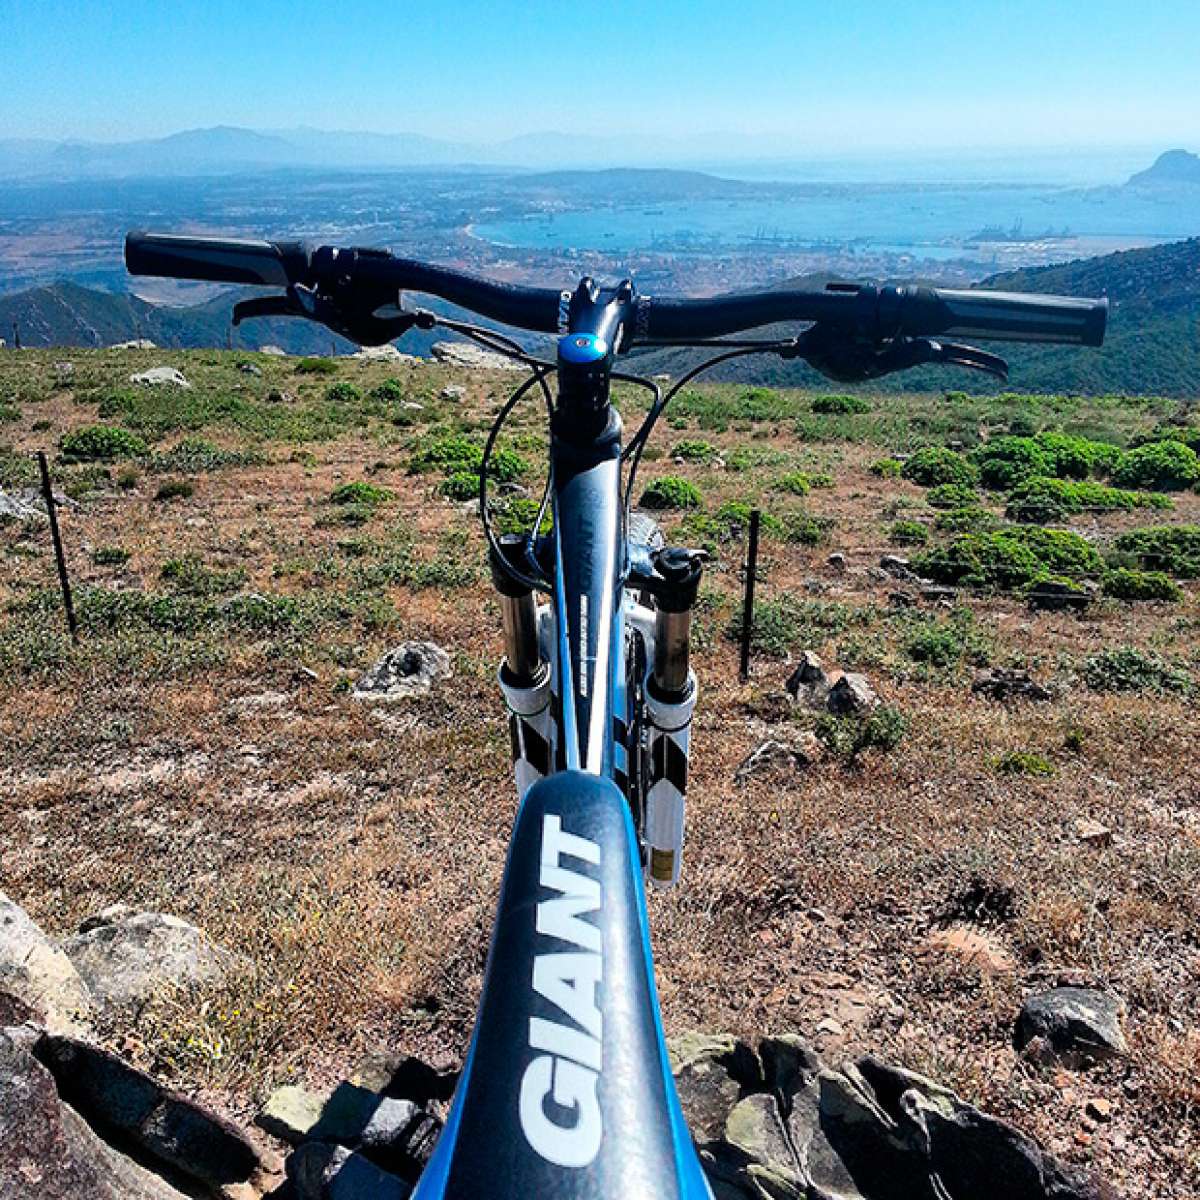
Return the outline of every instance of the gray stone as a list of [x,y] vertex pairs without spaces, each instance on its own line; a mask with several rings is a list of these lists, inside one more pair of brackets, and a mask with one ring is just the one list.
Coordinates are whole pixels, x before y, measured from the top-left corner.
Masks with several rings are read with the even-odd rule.
[[1018,1017],[1014,1032],[1014,1047],[1022,1051],[1036,1038],[1042,1039],[1056,1057],[1069,1065],[1082,1066],[1126,1053],[1127,1045],[1122,1028],[1123,1002],[1113,994],[1095,989],[1069,986],[1056,988],[1027,997]]
[[220,985],[233,971],[246,968],[246,961],[212,942],[203,931],[183,920],[166,914],[149,912],[127,915],[122,911],[118,917],[93,926],[63,942],[64,950],[100,1005],[121,1006],[141,1003],[167,988]]
[[837,715],[860,715],[869,712],[878,706],[879,699],[863,674],[847,673],[837,680],[830,689],[825,703],[829,711]]
[[828,682],[823,660],[814,651],[806,650],[801,654],[797,664],[785,683],[785,690],[794,698],[799,699],[802,693],[809,693],[827,688]]
[[446,1062],[439,1064],[427,1062],[414,1056],[398,1051],[377,1050],[364,1055],[348,1078],[350,1083],[388,1096],[412,1101],[422,1106],[437,1102],[449,1102],[460,1078],[460,1070]]
[[331,1143],[309,1142],[295,1151],[287,1160],[287,1172],[296,1200],[406,1200],[412,1189],[409,1183],[385,1171],[361,1154]]
[[785,742],[771,739],[763,742],[739,765],[734,777],[736,781],[743,782],[755,776],[780,771],[788,771],[805,768],[819,762],[824,756],[824,746],[812,732],[805,732]]
[[183,1194],[143,1167],[123,1156],[102,1140],[79,1114],[62,1102],[51,1073],[8,1031],[0,1031],[0,1195],[5,1200],[183,1200]]
[[293,1145],[298,1145],[308,1137],[311,1131],[319,1122],[328,1098],[297,1085],[284,1085],[272,1093],[255,1119],[255,1123],[269,1134]]
[[[48,938],[18,905],[0,892],[0,995],[13,998],[48,1028],[56,1032],[74,1032],[86,1025],[92,1013],[93,1003],[88,987],[66,954]],[[6,1021],[19,1015],[14,1005]]]
[[732,1163],[740,1163],[742,1171],[749,1183],[767,1200],[805,1200],[806,1186],[796,1157],[792,1150],[778,1107],[773,1097],[760,1093],[747,1097],[734,1106],[727,1118],[724,1131],[725,1157],[719,1162],[726,1172]]
[[134,339],[112,344],[109,348],[115,350],[150,350],[157,349],[156,344],[149,339],[142,338],[140,339]]
[[439,394],[440,399],[448,401],[460,401],[466,396],[466,389],[460,385],[448,385],[443,388]]
[[436,360],[453,366],[471,369],[481,369],[507,371],[524,371],[528,369],[521,363],[508,357],[473,344],[462,342],[437,342],[432,345],[431,350],[432,355]]
[[845,571],[847,564],[846,554],[839,552],[834,552],[829,555],[826,560],[826,564],[831,568],[838,571]]
[[447,652],[432,642],[405,642],[387,653],[370,668],[355,685],[352,694],[356,699],[382,701],[399,700],[428,693],[436,683],[452,674],[451,660]]
[[46,1034],[35,1046],[37,1056],[53,1075],[60,1095],[86,1118],[128,1138],[151,1159],[216,1189],[259,1179],[271,1169],[241,1131],[227,1121],[174,1092],[102,1048],[71,1038]]
[[1005,701],[1015,699],[1026,699],[1034,701],[1047,701],[1051,699],[1051,693],[1044,687],[1034,681],[1027,670],[995,668],[975,678],[971,687],[972,694],[998,701]]
[[134,373],[129,376],[129,382],[145,386],[166,386],[175,387],[185,390],[190,390],[192,385],[176,367],[161,366]]
[[881,557],[879,566],[889,577],[905,581],[915,580],[916,576],[911,569],[910,560],[904,557],[892,554],[886,554]]
[[698,1145],[716,1142],[723,1136],[728,1115],[744,1093],[748,1074],[752,1080],[758,1075],[758,1067],[749,1048],[728,1035],[686,1034],[667,1043],[680,1102],[691,1133]]
[[246,362],[240,362],[237,366],[237,370],[242,373],[255,377],[261,377],[263,372],[261,368],[254,363]]
[[399,364],[404,363],[415,364],[421,361],[418,357],[402,352],[392,343],[386,343],[379,346],[364,346],[350,356],[355,359],[392,364]]
[[275,344],[266,344],[259,347],[259,352],[263,354],[275,357],[288,357],[287,351]]

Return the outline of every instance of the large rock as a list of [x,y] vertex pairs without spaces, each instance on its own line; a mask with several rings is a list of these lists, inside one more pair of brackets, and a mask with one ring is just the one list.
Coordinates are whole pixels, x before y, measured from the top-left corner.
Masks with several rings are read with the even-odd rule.
[[213,1188],[229,1187],[263,1179],[270,1174],[275,1164],[263,1161],[253,1144],[232,1124],[164,1086],[100,1047],[70,1038],[46,1035],[35,1045],[35,1054],[54,1076],[60,1096],[91,1121],[126,1138],[150,1159]]
[[157,348],[156,344],[150,339],[140,338],[142,339],[133,339],[112,344],[109,349],[122,351],[135,350],[152,350]]
[[175,387],[185,390],[190,390],[192,385],[177,368],[166,366],[160,366],[130,375],[129,382],[144,386],[164,386]]
[[[18,905],[0,892],[0,996],[12,997],[31,1012],[38,1021],[56,1032],[74,1032],[87,1023],[93,1008],[92,997],[86,985],[66,954],[48,938]],[[14,1009],[4,1020],[26,1019]]]
[[862,715],[870,712],[879,705],[878,697],[865,677],[860,674],[848,673],[841,676],[831,687],[826,698],[826,706],[830,712],[839,715]]
[[742,761],[735,773],[735,781],[743,782],[757,775],[800,769],[818,763],[824,756],[824,747],[813,733],[805,732],[785,742],[772,739],[763,742]]
[[446,364],[469,369],[481,369],[507,371],[524,371],[528,369],[522,364],[505,356],[470,343],[462,342],[437,342],[432,345],[431,352],[435,359]]
[[63,942],[63,949],[99,1003],[109,1006],[122,1006],[142,1003],[163,990],[180,987],[220,985],[233,971],[247,967],[245,960],[212,942],[201,929],[168,914],[149,912],[128,914],[118,909],[112,919],[101,918],[104,923],[86,922],[81,932]]
[[1046,688],[1034,681],[1027,670],[995,668],[975,678],[971,686],[971,693],[998,701],[1006,701],[1016,699],[1025,699],[1035,701],[1047,701],[1051,699],[1051,694]]
[[410,364],[418,364],[422,361],[419,357],[402,352],[393,343],[387,343],[377,346],[363,346],[349,357],[354,359],[385,363],[392,365],[405,363]]
[[7,1030],[0,1032],[0,1195],[5,1200],[184,1200],[183,1194],[143,1167],[126,1158],[102,1140],[79,1114],[62,1102],[51,1073],[35,1058],[23,1040]]
[[723,1136],[728,1114],[749,1087],[756,1084],[761,1071],[756,1059],[749,1047],[729,1036],[721,1035],[712,1036],[692,1033],[673,1039],[667,1044],[680,1102],[692,1136],[699,1145],[717,1141]]
[[363,700],[399,700],[428,693],[439,680],[450,677],[452,670],[451,660],[447,652],[432,642],[405,642],[389,652],[376,662],[356,683],[352,693],[355,698]]
[[1068,1065],[1081,1066],[1126,1053],[1127,1046],[1122,1027],[1123,1003],[1116,995],[1094,989],[1078,987],[1058,987],[1029,997],[1023,1005],[1014,1029],[1014,1044],[1017,1050],[1025,1050],[1036,1039],[1050,1054]]
[[413,1190],[409,1183],[385,1171],[361,1154],[332,1143],[309,1142],[294,1152],[287,1161],[287,1174],[296,1200],[406,1200]]

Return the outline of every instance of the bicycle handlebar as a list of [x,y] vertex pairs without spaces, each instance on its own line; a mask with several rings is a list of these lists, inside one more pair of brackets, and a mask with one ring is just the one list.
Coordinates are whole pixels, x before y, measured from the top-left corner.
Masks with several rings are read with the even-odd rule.
[[[1093,346],[1102,345],[1107,318],[1108,300],[909,286],[883,286],[833,283],[825,289],[762,291],[700,299],[641,297],[636,341],[647,342],[718,337],[762,326],[786,322],[813,322],[850,332],[867,342],[880,342],[899,337],[956,337]],[[335,293],[353,288],[378,297],[380,304],[406,290],[431,294],[495,321],[537,333],[562,333],[569,292],[497,282],[452,268],[396,257],[381,249],[313,247],[301,242],[277,242],[133,232],[127,234],[125,256],[130,273],[243,284],[311,288]]]

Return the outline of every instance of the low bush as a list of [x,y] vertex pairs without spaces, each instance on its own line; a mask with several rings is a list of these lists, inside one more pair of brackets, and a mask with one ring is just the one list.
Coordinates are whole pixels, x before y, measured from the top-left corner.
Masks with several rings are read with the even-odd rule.
[[1122,457],[1122,451],[1117,446],[1059,432],[1044,432],[1036,435],[1034,441],[1047,457],[1050,465],[1050,474],[1058,478],[1082,480],[1096,474],[1108,474]]
[[882,478],[897,478],[901,476],[903,465],[899,460],[892,458],[881,458],[872,463],[869,469],[872,474]]
[[811,405],[812,412],[819,414],[862,414],[870,411],[869,403],[858,397],[847,395],[822,395],[814,398]]
[[1006,501],[1006,517],[1024,523],[1039,523],[1060,521],[1066,517],[1088,511],[1103,511],[1132,510],[1139,507],[1168,508],[1172,505],[1168,497],[1159,493],[1137,492],[1110,487],[1091,481],[1073,481],[1049,477],[1032,477],[1018,484],[1009,494]]
[[389,501],[394,498],[393,492],[385,487],[363,481],[352,481],[340,485],[332,491],[329,498],[331,503],[338,505],[363,504],[373,506]]
[[1127,601],[1156,601],[1177,602],[1182,598],[1183,592],[1170,576],[1160,571],[1143,571],[1124,568],[1116,568],[1105,573],[1102,579],[1102,591],[1104,595]]
[[482,462],[482,447],[463,435],[454,434],[428,437],[418,442],[409,465],[409,471],[416,474],[437,469],[449,474],[465,472],[479,473]]
[[324,375],[336,374],[338,368],[337,363],[332,359],[321,357],[305,357],[298,362],[294,369],[297,374]]
[[1086,659],[1082,668],[1083,679],[1092,690],[1103,692],[1189,693],[1192,689],[1192,682],[1187,672],[1168,663],[1159,656],[1147,654],[1133,647],[1126,646],[1103,651]]
[[93,425],[65,434],[60,441],[60,452],[62,460],[67,463],[98,461],[109,461],[139,457],[147,453],[147,444],[141,437],[121,428],[102,425]]
[[641,507],[656,510],[701,508],[703,504],[701,493],[691,482],[675,476],[663,476],[651,483],[644,491],[639,502]]
[[994,758],[992,762],[993,767],[998,773],[1008,775],[1021,775],[1039,777],[1050,777],[1056,773],[1053,764],[1043,756],[1034,752],[1018,750],[1007,752]]
[[989,440],[972,452],[972,460],[979,471],[979,478],[984,486],[996,490],[1008,490],[1029,477],[1053,475],[1053,460],[1034,438],[1005,436]]
[[488,461],[488,480],[504,483],[512,482],[529,472],[529,463],[515,450],[508,448],[494,449]]
[[714,461],[718,455],[718,448],[707,441],[694,439],[689,440],[685,439],[675,444],[670,453],[672,457],[689,462],[708,464]]
[[405,400],[407,396],[407,391],[402,383],[397,379],[389,377],[373,388],[370,394],[371,398],[382,403],[391,404],[399,403]]
[[194,494],[195,488],[191,481],[184,479],[166,480],[158,489],[154,497],[156,501],[166,501],[178,498],[189,498]]
[[812,490],[813,484],[809,475],[803,472],[791,472],[781,477],[774,486],[776,490],[799,496],[805,496]]
[[930,487],[946,484],[958,484],[971,487],[978,481],[979,475],[977,468],[961,453],[942,447],[927,447],[918,451],[904,463],[902,470],[903,477],[921,486]]
[[1112,481],[1116,486],[1161,491],[1183,491],[1200,483],[1200,458],[1195,451],[1181,442],[1170,440],[1146,444],[1128,451],[1112,471]]
[[991,657],[992,649],[990,641],[977,625],[970,609],[962,606],[946,621],[924,616],[909,624],[903,643],[906,654],[914,661],[940,669],[954,667],[965,661],[977,666],[986,665]]
[[866,716],[837,716],[826,713],[818,718],[815,727],[816,736],[833,754],[850,762],[855,761],[868,750],[890,751],[900,745],[909,730],[909,722],[902,712],[893,706],[882,705]]
[[330,386],[325,393],[325,402],[337,404],[353,404],[362,401],[362,392],[356,385],[348,381],[342,380]]
[[929,540],[929,528],[919,521],[911,520],[898,520],[891,525],[888,536],[891,544],[899,546],[922,546],[927,544]]
[[1020,590],[1037,581],[1060,575],[1078,579],[1098,574],[1102,566],[1102,558],[1091,543],[1074,533],[1033,527],[1020,527],[961,534],[945,546],[936,547],[915,558],[913,565],[918,574],[942,583],[1007,590]]
[[943,511],[935,518],[934,527],[938,532],[981,532],[994,529],[1000,524],[997,516],[990,510],[978,504],[974,504]]
[[130,552],[120,547],[110,546],[108,547],[97,547],[92,554],[92,560],[95,565],[102,566],[124,566],[131,557]]
[[458,501],[465,501],[477,498],[480,490],[480,481],[478,475],[468,472],[457,472],[448,476],[439,486],[439,493],[447,498]]
[[208,566],[198,554],[190,553],[164,562],[160,572],[161,579],[171,584],[176,592],[199,597],[220,595],[238,591],[247,581],[247,572],[242,568],[223,570]]
[[1147,570],[1160,571],[1181,579],[1200,578],[1200,525],[1142,527],[1122,534],[1114,542],[1115,556],[1124,558]]
[[931,506],[940,509],[953,509],[960,508],[978,503],[979,497],[975,488],[963,484],[953,483],[946,483],[934,487],[927,493],[926,500]]
[[245,450],[226,450],[203,438],[186,437],[169,450],[152,454],[144,465],[151,473],[190,472],[209,472],[223,469],[262,465],[266,460],[265,456],[257,451]]

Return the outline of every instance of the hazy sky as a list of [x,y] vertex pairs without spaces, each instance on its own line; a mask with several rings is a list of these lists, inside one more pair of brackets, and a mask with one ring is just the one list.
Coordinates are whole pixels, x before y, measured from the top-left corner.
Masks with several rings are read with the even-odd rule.
[[0,0],[0,137],[127,139],[214,124],[417,132],[456,139],[489,140],[540,130],[691,136],[716,131],[778,137],[780,151],[1132,143],[1200,147],[1200,0],[654,0],[573,5],[557,0],[342,1],[283,0]]

